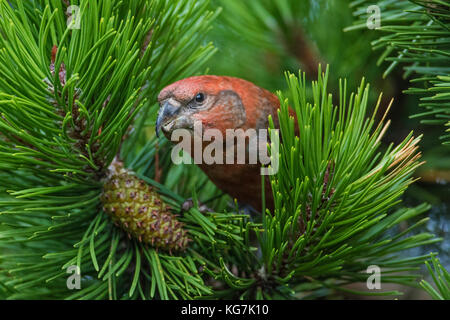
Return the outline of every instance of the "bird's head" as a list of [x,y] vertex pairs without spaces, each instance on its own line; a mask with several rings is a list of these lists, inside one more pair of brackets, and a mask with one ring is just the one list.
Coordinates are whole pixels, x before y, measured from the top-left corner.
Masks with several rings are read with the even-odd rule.
[[195,122],[200,121],[203,129],[217,129],[224,133],[228,129],[244,128],[249,127],[254,128],[260,124],[262,115],[267,120],[265,105],[278,104],[278,100],[272,93],[260,88],[249,82],[241,79],[221,76],[211,76],[207,75],[187,78],[176,82],[163,89],[158,97],[160,108],[156,124],[157,134],[161,131],[170,139],[172,132],[177,129],[184,129],[193,130]]

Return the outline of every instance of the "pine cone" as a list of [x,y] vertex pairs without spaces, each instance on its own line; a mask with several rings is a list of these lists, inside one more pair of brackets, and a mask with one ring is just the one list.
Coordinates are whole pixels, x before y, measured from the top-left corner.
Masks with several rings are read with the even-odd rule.
[[103,210],[109,214],[115,224],[119,226],[128,233],[129,237],[133,237],[144,243],[150,244],[155,247],[171,251],[176,250],[185,250],[190,240],[187,236],[187,231],[183,229],[183,224],[177,220],[175,215],[170,212],[168,206],[163,202],[158,194],[153,188],[142,180],[136,177],[131,171],[124,169],[122,162],[114,161],[110,168],[109,176],[105,182],[101,199],[103,206]]

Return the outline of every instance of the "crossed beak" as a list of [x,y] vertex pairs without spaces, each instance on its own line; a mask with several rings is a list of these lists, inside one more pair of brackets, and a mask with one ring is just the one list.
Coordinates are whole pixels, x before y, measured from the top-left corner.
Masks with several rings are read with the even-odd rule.
[[156,123],[156,133],[158,137],[161,130],[168,138],[168,135],[177,129],[185,129],[194,130],[194,119],[191,117],[192,113],[183,108],[182,104],[173,98],[168,98],[170,99],[165,100],[160,103],[161,106],[158,115]]
[[180,103],[173,99],[167,99],[161,103],[160,109],[158,115],[156,123],[156,134],[158,138],[161,130],[166,134],[170,132],[173,128],[175,124],[176,116],[179,112],[181,108]]

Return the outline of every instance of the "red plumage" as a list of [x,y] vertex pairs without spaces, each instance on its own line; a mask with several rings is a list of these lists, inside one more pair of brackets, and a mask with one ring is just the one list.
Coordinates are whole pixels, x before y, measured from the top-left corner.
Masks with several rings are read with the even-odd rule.
[[[181,128],[186,129],[192,129],[194,121],[201,121],[203,129],[218,129],[224,136],[227,129],[266,129],[268,125],[268,118],[271,114],[277,124],[277,110],[279,106],[279,100],[274,94],[243,79],[221,76],[212,76],[207,75],[187,78],[176,82],[163,89],[159,95],[158,99],[161,106],[157,124],[157,132],[161,129],[169,139],[173,130]],[[238,200],[242,204],[249,204],[259,211],[262,207],[261,196],[261,185],[260,164],[201,164],[200,167],[219,188]],[[266,198],[268,207],[272,206],[272,196],[268,178],[266,180]]]

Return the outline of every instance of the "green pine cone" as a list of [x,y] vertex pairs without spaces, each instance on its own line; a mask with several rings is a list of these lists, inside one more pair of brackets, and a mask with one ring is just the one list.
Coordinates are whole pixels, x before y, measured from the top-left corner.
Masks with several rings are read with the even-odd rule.
[[133,237],[137,239],[141,242],[149,244],[157,248],[172,251],[185,250],[190,240],[187,236],[187,231],[183,229],[183,224],[177,220],[175,215],[171,213],[154,188],[132,174],[132,172],[124,169],[120,162],[114,162],[110,168],[110,174],[104,185],[101,199],[103,206],[103,210],[109,214],[115,224],[128,233],[129,237]]

